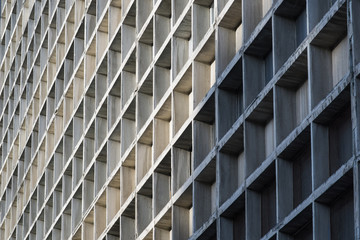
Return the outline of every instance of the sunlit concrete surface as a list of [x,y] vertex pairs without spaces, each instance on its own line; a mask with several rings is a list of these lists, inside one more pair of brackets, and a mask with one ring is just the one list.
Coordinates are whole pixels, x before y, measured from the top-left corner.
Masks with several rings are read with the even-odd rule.
[[356,0],[59,0],[1,0],[0,29],[0,239],[38,240],[42,239],[169,240],[196,239],[245,240],[341,240],[360,239],[359,137],[360,105],[360,1]]

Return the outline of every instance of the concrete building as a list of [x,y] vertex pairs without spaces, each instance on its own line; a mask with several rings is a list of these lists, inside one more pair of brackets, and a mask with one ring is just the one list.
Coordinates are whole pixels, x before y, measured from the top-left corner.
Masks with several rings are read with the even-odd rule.
[[309,240],[339,240],[360,239],[360,177],[359,173],[360,133],[360,0],[1,0],[0,30],[0,239],[82,239],[129,240],[133,239],[180,240],[184,239]]

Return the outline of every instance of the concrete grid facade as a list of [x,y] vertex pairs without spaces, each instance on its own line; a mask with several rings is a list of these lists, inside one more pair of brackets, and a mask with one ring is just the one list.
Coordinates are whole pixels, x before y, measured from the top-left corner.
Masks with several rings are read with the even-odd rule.
[[360,239],[359,135],[360,107],[360,0],[1,0],[0,38],[0,239],[107,239],[158,239],[208,239],[285,240]]

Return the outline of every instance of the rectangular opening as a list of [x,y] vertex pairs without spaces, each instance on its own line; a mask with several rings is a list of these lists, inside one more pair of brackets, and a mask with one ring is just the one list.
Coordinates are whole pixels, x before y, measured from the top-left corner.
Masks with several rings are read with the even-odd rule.
[[122,60],[124,60],[128,54],[131,48],[135,42],[136,33],[135,18],[131,18],[128,14],[128,16],[124,21],[121,28],[121,36],[127,36],[121,38],[121,46]]
[[[168,37],[171,29],[171,21],[170,23],[171,17],[171,11],[169,10],[167,11],[161,11],[155,14],[154,19],[154,29],[155,33],[154,38],[154,50],[155,55],[157,54],[159,50],[164,46],[165,41]],[[163,1],[163,3],[165,2],[167,1]]]
[[192,87],[191,68],[188,69],[188,70],[181,79],[178,83],[174,89],[173,94],[173,107],[174,111],[173,115],[174,119],[173,124],[174,122],[173,129],[173,135],[175,136],[177,133],[182,127],[191,114],[193,108],[192,103],[193,102]]
[[85,78],[85,87],[87,87],[93,80],[96,67],[96,38],[94,38],[89,47],[84,58],[85,58],[85,63],[84,68],[88,70],[84,72]]
[[312,177],[308,177],[312,175],[311,149],[310,128],[308,127],[296,137],[294,141],[281,153],[280,152],[277,162],[278,166],[278,184],[279,188],[278,193],[278,198],[281,205],[281,209],[279,209],[278,214],[280,219],[286,216],[307,198],[309,197],[312,192]]
[[250,46],[246,50],[244,57],[244,80],[245,107],[249,106],[262,90],[269,82],[272,78],[274,74],[273,67],[273,60],[272,37],[272,24],[270,19]]
[[[170,200],[171,196],[172,196],[171,187],[171,158],[169,153],[161,162],[156,169],[153,175],[154,189],[153,188],[154,194],[153,192],[154,200],[154,217],[156,217],[163,209]],[[171,223],[170,226],[171,228]]]
[[215,57],[215,37],[213,33],[207,41],[203,47],[195,58],[195,60],[192,65],[192,74],[193,84],[192,82],[193,90],[193,95],[194,99],[193,103],[193,107],[196,108],[201,101],[205,98],[208,92],[214,84],[216,82],[215,71],[216,62]]
[[269,157],[275,148],[274,139],[274,130],[273,107],[273,95],[272,90],[260,103],[255,109],[251,115],[246,119],[244,127],[245,137],[245,146],[248,146],[245,148],[246,168],[246,176],[248,176],[268,157]]
[[192,162],[191,155],[191,151],[180,148],[173,147],[172,150],[172,167],[173,165],[172,172],[172,186],[173,194],[175,194],[181,187],[186,181],[191,174]]
[[310,111],[309,98],[309,94],[307,62],[307,51],[305,50],[279,80],[275,88],[275,98],[276,106],[275,110],[277,131],[276,140],[278,145],[298,126],[299,126],[308,115]]
[[[194,223],[193,223],[195,231],[201,227],[204,223],[208,221],[210,217],[214,212],[216,208],[216,159],[212,159],[208,164],[194,181],[194,196],[193,207],[194,215],[193,217]],[[203,200],[206,199],[206,201]]]
[[85,239],[94,240],[94,210],[92,209],[91,211],[85,219],[82,225],[82,239]]
[[95,239],[98,239],[105,229],[106,227],[106,212],[107,214],[106,207],[106,202],[107,198],[106,197],[106,193],[104,192],[100,197],[96,203],[94,209],[94,215],[95,235]]
[[94,134],[95,128],[94,130],[94,125],[95,124],[91,125],[87,132],[83,141],[83,148],[84,168],[84,172],[89,166],[89,165],[93,158],[95,153],[95,142],[94,138],[95,132]]
[[[53,207],[53,201],[52,196],[51,196],[46,204],[44,209],[47,214],[44,214],[44,226],[45,232],[48,232],[53,221],[52,217]],[[26,216],[27,215],[24,215],[24,219]]]
[[60,213],[61,210],[63,206],[62,197],[62,192],[61,188],[62,183],[60,181],[59,183],[54,190],[53,195],[53,221],[57,218]]
[[118,92],[118,94],[116,91],[114,95],[120,95],[121,91],[121,75],[118,74],[122,62],[121,59],[120,43],[121,39],[117,39],[119,35],[115,35],[115,39],[107,52],[107,61],[108,59],[107,66],[108,66],[107,70],[107,74],[108,86],[110,86],[113,81],[117,81],[113,87],[114,88],[119,87]]
[[[244,1],[238,0],[230,1],[232,5],[229,6],[227,5],[225,14],[220,13],[221,18],[217,32],[218,36],[217,47],[218,50],[216,60],[217,58],[218,72],[218,76],[220,76],[226,67],[243,45],[243,36],[242,3]],[[225,2],[223,1],[219,1],[219,4]],[[220,5],[218,5],[220,11]]]
[[71,180],[72,176],[71,175],[72,171],[72,167],[71,163],[67,169],[66,169],[65,173],[62,178],[62,183],[63,187],[62,189],[63,197],[62,195],[63,203],[66,203],[68,200],[71,194],[72,190],[72,185]]
[[89,127],[88,126],[92,119],[95,112],[95,84],[92,84],[88,89],[84,97],[84,108],[85,106],[84,113],[85,117],[84,121],[84,125],[85,129]]
[[71,205],[68,205],[65,209],[61,217],[61,224],[62,228],[61,229],[61,238],[65,238],[63,239],[69,238],[69,237],[71,233],[71,214],[72,212]]
[[329,189],[321,196],[318,199],[314,206],[315,208],[315,225],[314,223],[315,231],[315,238],[322,236],[331,239],[339,240],[344,238],[349,239],[354,239],[355,234],[354,229],[354,203],[353,180],[352,168],[351,169]]
[[184,10],[187,5],[189,1],[187,0],[183,1],[171,0],[172,13],[173,19],[173,25],[175,25],[178,20],[179,20],[180,16],[184,11]]
[[72,211],[71,218],[72,228],[71,226],[71,231],[72,233],[75,229],[80,223],[82,216],[81,206],[82,202],[82,190],[81,185],[79,189],[74,195],[74,196],[71,201],[71,207]]
[[103,143],[106,138],[107,134],[107,118],[106,120],[107,114],[107,109],[106,100],[101,107],[95,119],[95,152],[99,150]]
[[109,24],[109,39],[112,39],[113,35],[115,34],[118,29],[119,31],[119,25],[122,19],[122,13],[121,8],[122,10],[122,5],[121,0],[112,0],[109,7],[108,12],[108,19],[115,24]]
[[95,181],[94,179],[95,187],[94,194],[97,195],[103,187],[105,183],[107,178],[106,169],[107,163],[106,146],[104,146],[104,147],[99,153],[97,157],[94,165],[94,169],[95,173],[94,172]]
[[122,71],[121,74],[121,98],[121,109],[125,108],[124,107],[128,102],[132,96],[134,91],[135,91],[137,81],[136,80],[136,76],[135,72]]
[[245,211],[245,194],[241,194],[239,198],[237,198],[231,206],[226,210],[225,211],[220,218],[220,239],[245,239],[245,230],[246,232],[245,225],[246,218]]
[[174,204],[172,208],[172,236],[173,238],[186,239],[190,237],[192,235],[193,231],[193,216],[192,193],[192,185],[187,189],[186,189]]
[[121,112],[121,82],[120,78],[118,78],[110,91],[108,96],[107,97],[107,119],[108,131],[113,128],[115,123],[118,122]]
[[333,89],[335,85],[345,77],[349,72],[349,43],[347,31],[347,27],[346,2],[344,4],[329,21],[329,22],[312,41],[309,49],[310,71],[311,97],[312,101],[310,106],[313,108]]
[[213,24],[214,18],[214,4],[212,0],[208,1],[205,1],[197,3],[197,2],[194,3],[192,9],[194,18],[193,19],[193,27],[192,25],[194,35],[193,36],[193,49],[196,49],[198,45],[202,40],[212,24]]
[[107,166],[107,176],[110,176],[120,163],[121,149],[121,123],[119,122],[115,128],[114,128],[112,133],[109,138],[106,145],[107,145],[107,159],[108,157]]
[[123,156],[125,152],[127,152],[129,148],[135,139],[136,135],[135,111],[135,102],[134,100],[128,108],[121,122],[121,156]]
[[153,126],[154,132],[154,161],[155,163],[157,159],[167,147],[169,145],[170,141],[171,131],[171,127],[170,127],[172,122],[171,115],[171,98],[168,98],[160,109],[157,115],[154,119],[153,124],[155,125]]
[[73,160],[72,161],[72,187],[73,185],[72,189],[76,189],[75,188],[78,184],[82,176],[83,172],[83,149],[82,145],[80,145],[74,156]]
[[89,42],[89,41],[93,34],[95,29],[96,23],[96,5],[95,7],[96,2],[94,0],[94,4],[91,4],[85,16],[85,35],[86,33],[85,40],[87,46]]
[[193,140],[194,162],[194,169],[205,159],[212,150],[215,145],[215,122],[216,124],[215,117],[215,95],[213,94],[195,117],[193,123]]
[[[339,116],[333,121],[329,127],[329,147],[330,153],[329,151],[330,161],[330,173],[334,173],[336,170],[338,168],[352,156],[352,133],[351,112],[349,106],[342,114],[344,116]],[[345,142],[349,144],[339,144]]]
[[85,8],[85,1],[83,0],[78,0],[80,1],[75,1],[75,26],[78,26],[80,24],[80,20],[81,20],[84,14]]
[[[137,204],[136,218],[137,228],[136,228],[139,235],[145,230],[153,219],[152,212],[153,201],[152,194],[152,180],[150,179],[143,187],[136,196],[137,197],[136,206]],[[142,195],[140,192],[143,192]]]
[[[177,78],[176,77],[182,69],[187,61],[188,61],[190,52],[191,52],[191,48],[190,41],[192,37],[191,32],[191,10],[189,9],[182,21],[176,30],[172,39],[172,61],[173,67],[172,65],[173,73],[173,79]],[[185,5],[186,1],[181,1],[183,3],[180,3]],[[179,5],[178,1],[173,5]],[[177,9],[174,10],[177,11]]]
[[106,237],[107,240],[112,240],[119,239],[120,237],[120,218],[118,218],[112,225],[109,231],[107,232]]
[[243,9],[244,29],[244,41],[246,42],[249,38],[252,33],[255,29],[258,24],[263,18],[267,13],[268,11],[272,6],[273,0],[243,0],[243,5],[244,11]]
[[313,148],[317,150],[313,154],[315,176],[314,180],[315,187],[317,187],[324,182],[327,178],[333,174],[353,156],[353,149],[351,112],[349,90],[347,87],[323,112],[314,122],[315,122],[312,126],[312,134]]
[[106,189],[106,224],[109,225],[113,220],[113,219],[120,209],[120,171],[116,171],[118,172],[114,175]]
[[217,108],[218,115],[220,123],[218,127],[218,134],[219,140],[231,129],[233,125],[238,119],[243,112],[244,108],[243,92],[242,63],[242,58],[233,66],[233,68],[221,82],[218,89],[218,104],[222,107]]
[[245,179],[245,165],[244,142],[244,130],[242,124],[233,134],[228,140],[226,144],[220,149],[219,155],[219,204],[221,204],[228,200],[240,186],[244,183]]
[[[290,0],[286,0],[279,6],[275,12],[274,21],[274,47],[276,55],[275,60],[275,71],[279,70],[281,66],[285,63],[290,56],[303,41],[307,35],[307,24],[306,1],[304,0],[295,2]],[[285,32],[288,34],[283,34]]]
[[152,165],[153,161],[152,157],[153,149],[152,134],[153,136],[152,126],[150,125],[143,135],[141,137],[138,142],[136,146],[136,163],[137,181],[135,182],[139,183],[148,172],[150,169]]
[[166,240],[167,239],[171,239],[171,231],[167,230],[168,229],[163,229],[159,227],[155,227],[154,230],[154,239],[162,239]]
[[63,161],[64,167],[70,159],[71,156],[73,151],[73,134],[72,136],[73,130],[73,124],[71,121],[67,129],[64,133],[63,138],[63,152],[64,152],[63,157]]
[[138,92],[137,97],[137,120],[138,118],[137,127],[137,132],[139,132],[145,125],[151,115],[153,111],[153,81],[152,77],[153,77],[152,71],[147,78],[146,78]]
[[[95,76],[95,94],[96,106],[94,107],[98,108],[100,104],[103,100],[105,94],[107,90],[107,62],[105,59],[100,66]],[[106,102],[105,105],[106,107]]]
[[92,167],[85,177],[84,180],[82,187],[83,185],[83,192],[82,190],[83,198],[82,196],[83,201],[82,206],[82,210],[83,214],[86,213],[92,202],[94,198],[94,168]]
[[74,20],[75,8],[72,8],[72,9],[67,18],[65,26],[65,35],[66,37],[65,42],[66,50],[69,47],[72,40],[74,36]]
[[130,164],[125,165],[127,166],[122,166],[120,169],[121,179],[120,183],[121,195],[121,206],[123,206],[125,202],[129,197],[131,194],[135,189],[135,165],[131,166]]
[[170,44],[168,44],[159,57],[153,69],[153,81],[154,87],[153,91],[154,97],[154,108],[155,108],[164,96],[168,89],[169,89],[171,81],[171,49]]
[[82,24],[81,26],[78,30],[76,36],[75,36],[73,45],[74,47],[74,56],[73,61],[74,59],[74,65],[73,69],[77,69],[76,68],[78,65],[82,54],[84,50],[84,27]]
[[120,237],[126,239],[136,239],[135,236],[136,229],[135,228],[135,201],[133,201],[124,212],[121,216],[120,223]]
[[306,208],[296,216],[280,230],[279,235],[278,235],[280,240],[290,239],[299,240],[312,240],[313,238],[313,216],[312,207],[310,206]]
[[137,58],[138,62],[138,81],[139,81],[145,77],[144,75],[148,74],[148,69],[153,60],[153,44],[154,46],[153,38],[153,21],[151,21],[141,36],[139,40],[137,48],[138,48],[138,54]]
[[107,1],[96,0],[94,1],[96,2],[91,4],[94,5],[94,3],[96,7],[96,11],[97,21],[102,17],[104,11],[107,4]]
[[253,233],[253,237],[258,238],[262,237],[270,231],[276,224],[276,191],[275,168],[275,164],[271,164],[250,186],[247,190],[247,203],[246,219],[249,224],[246,226],[247,230]]
[[[360,44],[360,32],[356,31],[354,31],[353,34],[353,45],[352,50],[353,48],[354,62],[355,66],[359,64],[360,62],[360,50],[359,52],[360,47],[359,42]],[[353,20],[352,22],[353,26],[353,29],[360,29],[360,23],[359,18],[360,16],[356,13],[360,12],[360,3],[358,2],[353,2],[352,4],[351,11],[353,12],[351,12]]]
[[81,102],[81,104],[78,109],[73,116],[73,134],[72,132],[73,138],[73,150],[77,146],[82,136],[84,128],[83,125],[84,121],[84,117],[83,115],[84,111],[83,102]]
[[335,1],[333,0],[316,0],[314,1],[310,1],[309,4],[309,31],[311,31],[321,20],[331,7]]

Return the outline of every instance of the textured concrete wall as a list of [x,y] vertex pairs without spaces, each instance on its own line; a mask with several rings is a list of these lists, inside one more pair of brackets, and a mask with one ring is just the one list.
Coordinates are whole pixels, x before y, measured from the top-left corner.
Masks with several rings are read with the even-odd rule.
[[0,239],[108,239],[154,239],[158,240],[207,239],[286,240],[360,239],[359,141],[360,49],[360,2],[356,0],[5,0],[1,2],[0,40]]

